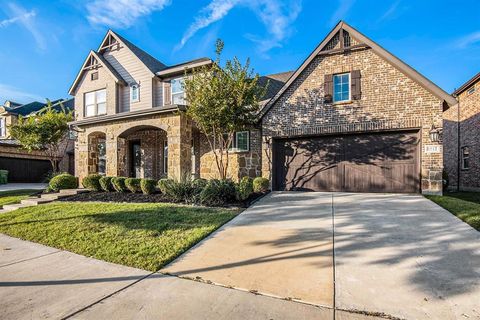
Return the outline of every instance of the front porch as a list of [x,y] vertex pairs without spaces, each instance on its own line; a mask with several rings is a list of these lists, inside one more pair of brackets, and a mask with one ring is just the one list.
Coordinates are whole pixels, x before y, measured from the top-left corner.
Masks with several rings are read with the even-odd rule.
[[108,122],[84,127],[79,133],[75,148],[77,158],[76,165],[76,171],[81,181],[86,175],[97,173],[109,176],[118,176],[157,179],[168,177],[173,178],[179,178],[186,173],[195,172],[195,165],[191,167],[195,160],[192,156],[193,149],[192,124],[183,114],[177,113],[173,114],[163,114],[142,118]]

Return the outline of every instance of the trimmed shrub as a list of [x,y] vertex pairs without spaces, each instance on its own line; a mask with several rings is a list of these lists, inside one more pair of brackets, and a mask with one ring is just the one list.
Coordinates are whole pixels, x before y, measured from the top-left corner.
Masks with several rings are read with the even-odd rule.
[[247,176],[244,176],[240,181],[237,187],[237,199],[243,201],[247,199],[253,192],[253,179]]
[[78,188],[78,178],[71,175],[67,173],[62,173],[64,174],[57,175],[50,180],[48,188],[48,191],[58,191],[64,189],[74,189]]
[[99,181],[102,176],[98,174],[91,174],[82,179],[82,185],[86,188],[93,191],[102,191],[102,189]]
[[140,185],[141,189],[141,191],[145,194],[151,194],[155,193],[156,189],[155,187],[156,185],[156,180],[150,179],[141,179]]
[[106,176],[102,176],[99,181],[101,187],[104,191],[109,192],[114,191],[114,189],[112,183],[112,179],[113,177]]
[[141,188],[141,179],[137,178],[129,178],[125,179],[125,187],[133,193],[137,193],[142,191]]
[[257,193],[263,193],[268,191],[269,189],[269,179],[262,177],[256,177],[253,181],[253,191]]
[[112,183],[113,188],[118,192],[127,192],[127,189],[125,185],[125,177],[113,177],[111,181]]
[[166,194],[170,184],[171,184],[173,180],[165,178],[163,178],[158,181],[157,185],[161,192],[161,193]]
[[201,204],[209,206],[219,206],[234,202],[236,194],[236,190],[235,183],[230,180],[223,180],[213,179],[209,181],[205,187],[204,187],[199,196],[200,202]]

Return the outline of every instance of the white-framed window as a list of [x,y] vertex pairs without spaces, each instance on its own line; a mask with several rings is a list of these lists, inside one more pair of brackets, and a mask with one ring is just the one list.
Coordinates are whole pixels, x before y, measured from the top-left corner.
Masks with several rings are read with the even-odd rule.
[[163,144],[163,171],[166,175],[168,172],[168,142],[166,139]]
[[84,94],[84,116],[88,117],[106,114],[106,88],[101,90],[93,91]]
[[240,131],[235,133],[230,150],[237,152],[244,152],[249,151],[249,142],[250,144],[249,137],[249,131]]
[[5,118],[0,118],[0,137],[5,137],[6,135],[6,125]]
[[176,78],[171,80],[171,94],[172,104],[184,105],[185,104],[184,83],[184,79],[185,78],[181,77],[180,78]]
[[475,91],[475,86],[473,86],[467,90],[468,95],[473,94]]
[[468,170],[469,168],[469,160],[470,156],[469,147],[466,146],[461,148],[461,166],[462,170]]
[[130,85],[130,94],[131,102],[136,102],[140,101],[140,93],[139,91],[140,89],[138,84],[134,84]]
[[333,102],[338,102],[347,101],[351,100],[350,79],[350,73],[342,73],[344,74],[339,74],[333,75]]

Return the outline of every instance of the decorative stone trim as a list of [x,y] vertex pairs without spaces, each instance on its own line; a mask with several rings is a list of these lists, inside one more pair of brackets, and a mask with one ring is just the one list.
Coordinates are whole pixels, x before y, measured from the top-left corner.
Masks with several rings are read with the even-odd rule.
[[333,134],[336,133],[347,133],[379,131],[389,130],[421,128],[422,127],[422,123],[421,119],[409,119],[411,120],[399,121],[374,121],[358,123],[341,124],[331,125],[323,125],[312,127],[305,127],[281,130],[266,133],[266,135],[274,137],[290,137],[308,135]]

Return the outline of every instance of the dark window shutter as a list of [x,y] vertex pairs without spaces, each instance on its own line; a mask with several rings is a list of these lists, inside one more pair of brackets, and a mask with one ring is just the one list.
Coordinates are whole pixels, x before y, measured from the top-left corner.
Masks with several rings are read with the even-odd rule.
[[324,101],[326,103],[331,103],[333,100],[333,75],[331,74],[326,74],[324,77],[324,94],[325,92]]
[[163,83],[164,87],[163,93],[164,95],[164,104],[165,106],[170,105],[172,104],[171,97],[171,86],[170,82],[165,82]]
[[353,70],[351,73],[351,96],[352,100],[360,100],[361,98],[361,75],[360,70]]

